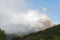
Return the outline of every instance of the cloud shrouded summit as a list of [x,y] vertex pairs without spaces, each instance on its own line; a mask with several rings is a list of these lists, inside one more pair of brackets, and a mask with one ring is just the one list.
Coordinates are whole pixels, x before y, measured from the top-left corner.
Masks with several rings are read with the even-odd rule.
[[43,12],[35,11],[37,10],[28,9],[28,7],[25,0],[0,0],[0,28],[4,30],[5,30],[6,33],[27,33],[36,31],[44,29],[50,26],[51,26],[51,22],[49,18],[48,19],[48,15],[47,17]]

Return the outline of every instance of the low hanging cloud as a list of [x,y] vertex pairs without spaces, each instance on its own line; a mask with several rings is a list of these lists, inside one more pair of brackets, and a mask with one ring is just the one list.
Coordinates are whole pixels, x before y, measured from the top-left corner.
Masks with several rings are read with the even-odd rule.
[[[0,27],[3,31],[4,29],[6,33],[28,33],[37,31],[45,29],[49,27],[50,25],[51,27],[51,22],[49,18],[47,17],[49,16],[47,16],[42,12],[40,12],[36,10],[28,9],[28,7],[25,0],[0,0]],[[45,10],[44,8],[43,12],[44,10]]]

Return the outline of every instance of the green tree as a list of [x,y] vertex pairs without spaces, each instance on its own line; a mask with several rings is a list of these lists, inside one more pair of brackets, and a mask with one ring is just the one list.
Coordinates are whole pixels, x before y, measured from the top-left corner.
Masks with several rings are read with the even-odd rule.
[[6,40],[6,33],[0,29],[0,40]]

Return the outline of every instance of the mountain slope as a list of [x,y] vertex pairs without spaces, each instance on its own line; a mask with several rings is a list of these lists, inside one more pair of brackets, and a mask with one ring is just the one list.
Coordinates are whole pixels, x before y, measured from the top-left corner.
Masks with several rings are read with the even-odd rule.
[[20,36],[14,37],[13,40],[60,40],[60,24],[55,26],[54,26],[51,28],[49,28],[45,30],[33,33],[29,34],[25,36],[20,37],[22,36]]

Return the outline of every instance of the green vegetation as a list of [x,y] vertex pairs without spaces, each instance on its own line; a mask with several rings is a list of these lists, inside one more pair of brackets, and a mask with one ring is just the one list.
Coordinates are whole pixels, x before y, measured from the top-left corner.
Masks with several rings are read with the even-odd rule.
[[60,40],[60,24],[56,26],[54,26],[51,28],[49,28],[45,30],[33,33],[30,34],[25,36],[17,36],[12,39],[15,40]]
[[0,40],[6,40],[6,36],[5,32],[0,29]]

